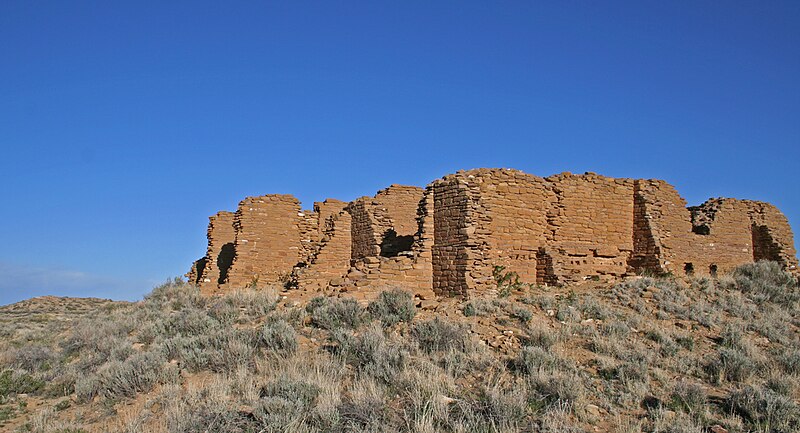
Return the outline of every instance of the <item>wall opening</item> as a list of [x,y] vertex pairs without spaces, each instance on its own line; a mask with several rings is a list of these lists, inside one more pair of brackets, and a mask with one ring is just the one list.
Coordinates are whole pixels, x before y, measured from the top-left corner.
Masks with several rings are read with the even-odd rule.
[[767,226],[761,225],[753,224],[751,228],[754,261],[766,260],[779,261],[780,263],[780,248],[777,246],[772,237]]
[[711,264],[709,267],[709,271],[711,276],[715,278],[717,277],[718,273],[718,268],[716,264]]
[[687,276],[690,276],[694,274],[694,268],[693,263],[685,263],[684,267],[684,271]]
[[411,251],[414,240],[414,235],[399,236],[394,229],[389,229],[384,232],[380,246],[380,256],[385,257],[394,257],[405,251]]
[[201,282],[203,274],[207,265],[207,260],[205,257],[196,261],[194,265],[195,266],[194,273],[195,277],[194,281],[189,281],[194,284],[198,284]]
[[217,283],[220,284],[224,284],[228,277],[228,273],[229,269],[232,265],[235,254],[235,249],[233,243],[227,243],[223,245],[217,258],[217,266],[219,270],[219,277]]
[[710,235],[710,228],[708,225],[702,224],[704,225],[693,225],[692,230],[693,233],[700,235]]

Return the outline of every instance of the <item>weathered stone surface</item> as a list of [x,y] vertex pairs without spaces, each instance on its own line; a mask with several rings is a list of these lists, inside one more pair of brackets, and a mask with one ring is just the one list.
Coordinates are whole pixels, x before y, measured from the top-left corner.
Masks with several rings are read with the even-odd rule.
[[385,289],[405,288],[424,301],[437,296],[470,296],[497,292],[492,272],[498,265],[518,274],[522,282],[552,285],[587,279],[610,279],[646,271],[713,275],[755,260],[775,260],[791,271],[798,271],[792,231],[785,217],[772,204],[717,197],[691,209],[672,186],[661,180],[615,179],[591,173],[577,175],[566,173],[544,178],[509,169],[477,169],[448,175],[431,183],[427,188],[393,185],[370,197],[362,197],[349,203],[331,199],[314,204],[314,211],[301,211],[299,203],[292,195],[274,195],[246,198],[235,213],[221,212],[210,218],[208,233],[209,247],[205,257],[194,263],[188,277],[207,293],[252,284],[296,282],[295,289],[317,291],[333,287],[364,294],[364,299]]
[[234,246],[236,234],[233,224],[234,216],[232,212],[221,211],[210,217],[207,234],[208,246],[206,256],[195,263],[203,263],[193,266],[196,271],[189,281],[193,281],[207,294],[213,293],[219,285],[227,280],[227,274],[233,260],[235,250]]
[[309,232],[305,213],[301,211],[299,201],[290,195],[276,195],[247,198],[240,203],[235,215],[233,224],[236,231],[235,255],[225,283],[233,287],[241,287],[259,282],[277,281],[286,277],[296,265],[304,260],[304,253],[308,248],[304,243],[303,235]]

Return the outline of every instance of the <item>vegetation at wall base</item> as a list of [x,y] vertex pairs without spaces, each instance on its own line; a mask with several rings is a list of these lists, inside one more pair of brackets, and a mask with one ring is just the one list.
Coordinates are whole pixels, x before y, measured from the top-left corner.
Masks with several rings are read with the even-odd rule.
[[12,432],[472,432],[572,432],[595,431],[638,432],[788,432],[800,430],[800,288],[797,280],[770,262],[758,262],[717,278],[635,277],[613,284],[594,281],[562,288],[517,285],[514,276],[498,270],[498,287],[515,286],[493,298],[447,299],[422,309],[408,292],[390,290],[361,301],[339,292],[323,293],[298,301],[268,290],[248,289],[214,297],[202,297],[197,288],[177,279],[163,284],[138,303],[95,303],[78,312],[37,304],[35,315],[15,308],[0,308],[0,430]]

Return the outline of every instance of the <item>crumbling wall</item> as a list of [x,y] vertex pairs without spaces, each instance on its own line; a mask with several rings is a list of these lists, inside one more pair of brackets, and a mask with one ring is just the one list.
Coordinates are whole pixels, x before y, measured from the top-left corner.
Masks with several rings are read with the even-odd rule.
[[628,269],[628,261],[633,248],[633,180],[609,178],[592,174],[581,175],[563,174],[545,179],[515,170],[478,169],[447,176],[433,184],[435,202],[433,255],[434,289],[439,294],[466,296],[470,294],[491,293],[497,289],[493,273],[496,266],[503,266],[506,272],[515,272],[523,283],[553,284],[597,276],[610,277],[624,275]]
[[193,262],[191,266],[190,271],[185,274],[187,278],[188,282],[193,284],[198,285],[200,281],[200,276],[203,272],[207,263],[206,257],[205,256]]
[[234,246],[236,234],[233,226],[234,216],[233,212],[222,211],[210,217],[207,231],[208,245],[206,258],[207,262],[203,272],[200,276],[198,284],[203,291],[212,291],[226,280],[228,271],[232,263],[234,254]]
[[317,220],[319,238],[321,239],[326,235],[327,225],[330,218],[336,216],[345,209],[348,203],[335,199],[329,198],[321,202],[314,202],[314,211],[317,216]]
[[794,245],[794,235],[786,217],[774,206],[768,203],[756,201],[743,200],[748,209],[748,214],[751,224],[753,251],[755,260],[772,260],[780,263],[789,270],[796,271],[798,266],[797,254]]
[[768,203],[731,199],[712,199],[692,209],[671,185],[659,180],[614,179],[590,173],[575,175],[568,173],[542,178],[515,170],[480,169],[450,174],[429,184],[426,189],[395,185],[349,203],[331,199],[314,205],[314,211],[301,211],[298,200],[288,194],[246,198],[235,213],[223,212],[211,217],[208,231],[209,245],[205,258],[195,262],[188,277],[207,291],[226,283],[231,288],[254,283],[297,282],[298,288],[315,291],[329,288],[375,295],[381,290],[397,288],[412,290],[419,298],[428,299],[435,295],[465,297],[497,293],[493,272],[498,265],[518,274],[524,284],[561,284],[585,279],[610,278],[644,272],[713,275],[754,260],[774,260],[791,270],[798,270],[793,234],[784,215]]
[[234,213],[225,211],[221,211],[209,217],[209,222],[207,230],[208,247],[205,256],[194,263],[191,271],[187,276],[191,282],[200,287],[203,293],[208,294],[213,293],[221,283],[225,280],[234,255],[235,230],[233,226]]
[[[247,198],[240,203],[235,215],[233,224],[236,230],[235,255],[226,283],[233,287],[241,287],[257,282],[273,282],[286,278],[296,264],[303,262],[307,258],[304,253],[306,249],[302,242],[301,227],[306,225],[299,201],[291,195],[274,195]],[[311,231],[307,227],[306,232]]]
[[318,251],[320,244],[320,223],[319,216],[316,212],[308,210],[304,210],[298,213],[299,220],[298,224],[298,228],[301,246],[299,256],[299,261],[296,265],[305,266]]
[[374,197],[362,197],[349,204],[346,209],[352,216],[353,231],[352,238],[352,259],[357,260],[374,256],[393,257],[400,253],[411,249],[418,228],[416,218],[418,205],[422,197],[423,189],[416,187],[396,185],[391,186],[378,192]]
[[351,217],[349,213],[342,211],[338,214],[328,216],[325,221],[323,234],[318,251],[311,257],[307,266],[298,273],[298,285],[307,290],[316,290],[323,289],[329,285],[339,286],[343,284],[343,276],[349,271],[351,260]]
[[[754,208],[763,209],[751,202],[733,199],[711,199],[697,207],[685,208],[686,202],[671,185],[659,180],[636,180],[635,185],[635,250],[631,262],[632,268],[638,272],[651,271],[659,273],[710,275],[730,271],[738,265],[760,259],[759,255],[754,248],[754,221],[762,213]],[[771,225],[779,224],[776,219]]]
[[391,185],[371,198],[363,197],[350,204],[346,209],[352,215],[352,268],[346,277],[347,281],[364,291],[368,291],[376,294],[382,290],[393,288],[407,289],[420,296],[430,297],[431,268],[429,251],[425,251],[419,240],[421,218],[419,214],[424,191],[417,187]]
[[372,207],[370,203],[372,198],[366,197],[362,197],[349,204],[346,209],[351,216],[352,220],[351,257],[354,261],[365,257],[373,257],[379,255],[380,251],[380,237],[376,234],[377,224],[371,211]]
[[687,253],[686,235],[692,231],[691,217],[685,201],[677,192],[674,187],[661,180],[634,180],[634,252],[630,261],[632,268],[636,270],[648,270],[659,273],[665,273],[673,269],[681,256]]
[[686,245],[686,251],[682,252],[683,260],[682,267],[680,260],[672,270],[673,273],[680,272],[684,274],[715,275],[719,272],[728,272],[739,265],[753,261],[752,237],[748,206],[744,202],[734,199],[710,199],[699,206],[689,208],[692,220],[692,232],[687,235]]

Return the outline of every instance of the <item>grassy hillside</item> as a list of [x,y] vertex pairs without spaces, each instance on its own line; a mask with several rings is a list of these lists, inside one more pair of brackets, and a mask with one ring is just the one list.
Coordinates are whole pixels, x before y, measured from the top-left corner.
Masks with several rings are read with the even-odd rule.
[[718,279],[634,278],[612,285],[594,282],[568,287],[503,290],[504,298],[463,301],[447,299],[420,307],[404,291],[385,292],[367,305],[339,293],[304,301],[267,289],[236,292],[217,298],[202,298],[196,288],[179,281],[168,282],[137,303],[43,299],[0,308],[0,430],[12,432],[588,432],[791,432],[800,430],[800,289],[796,278],[782,272],[774,263],[760,262]]

